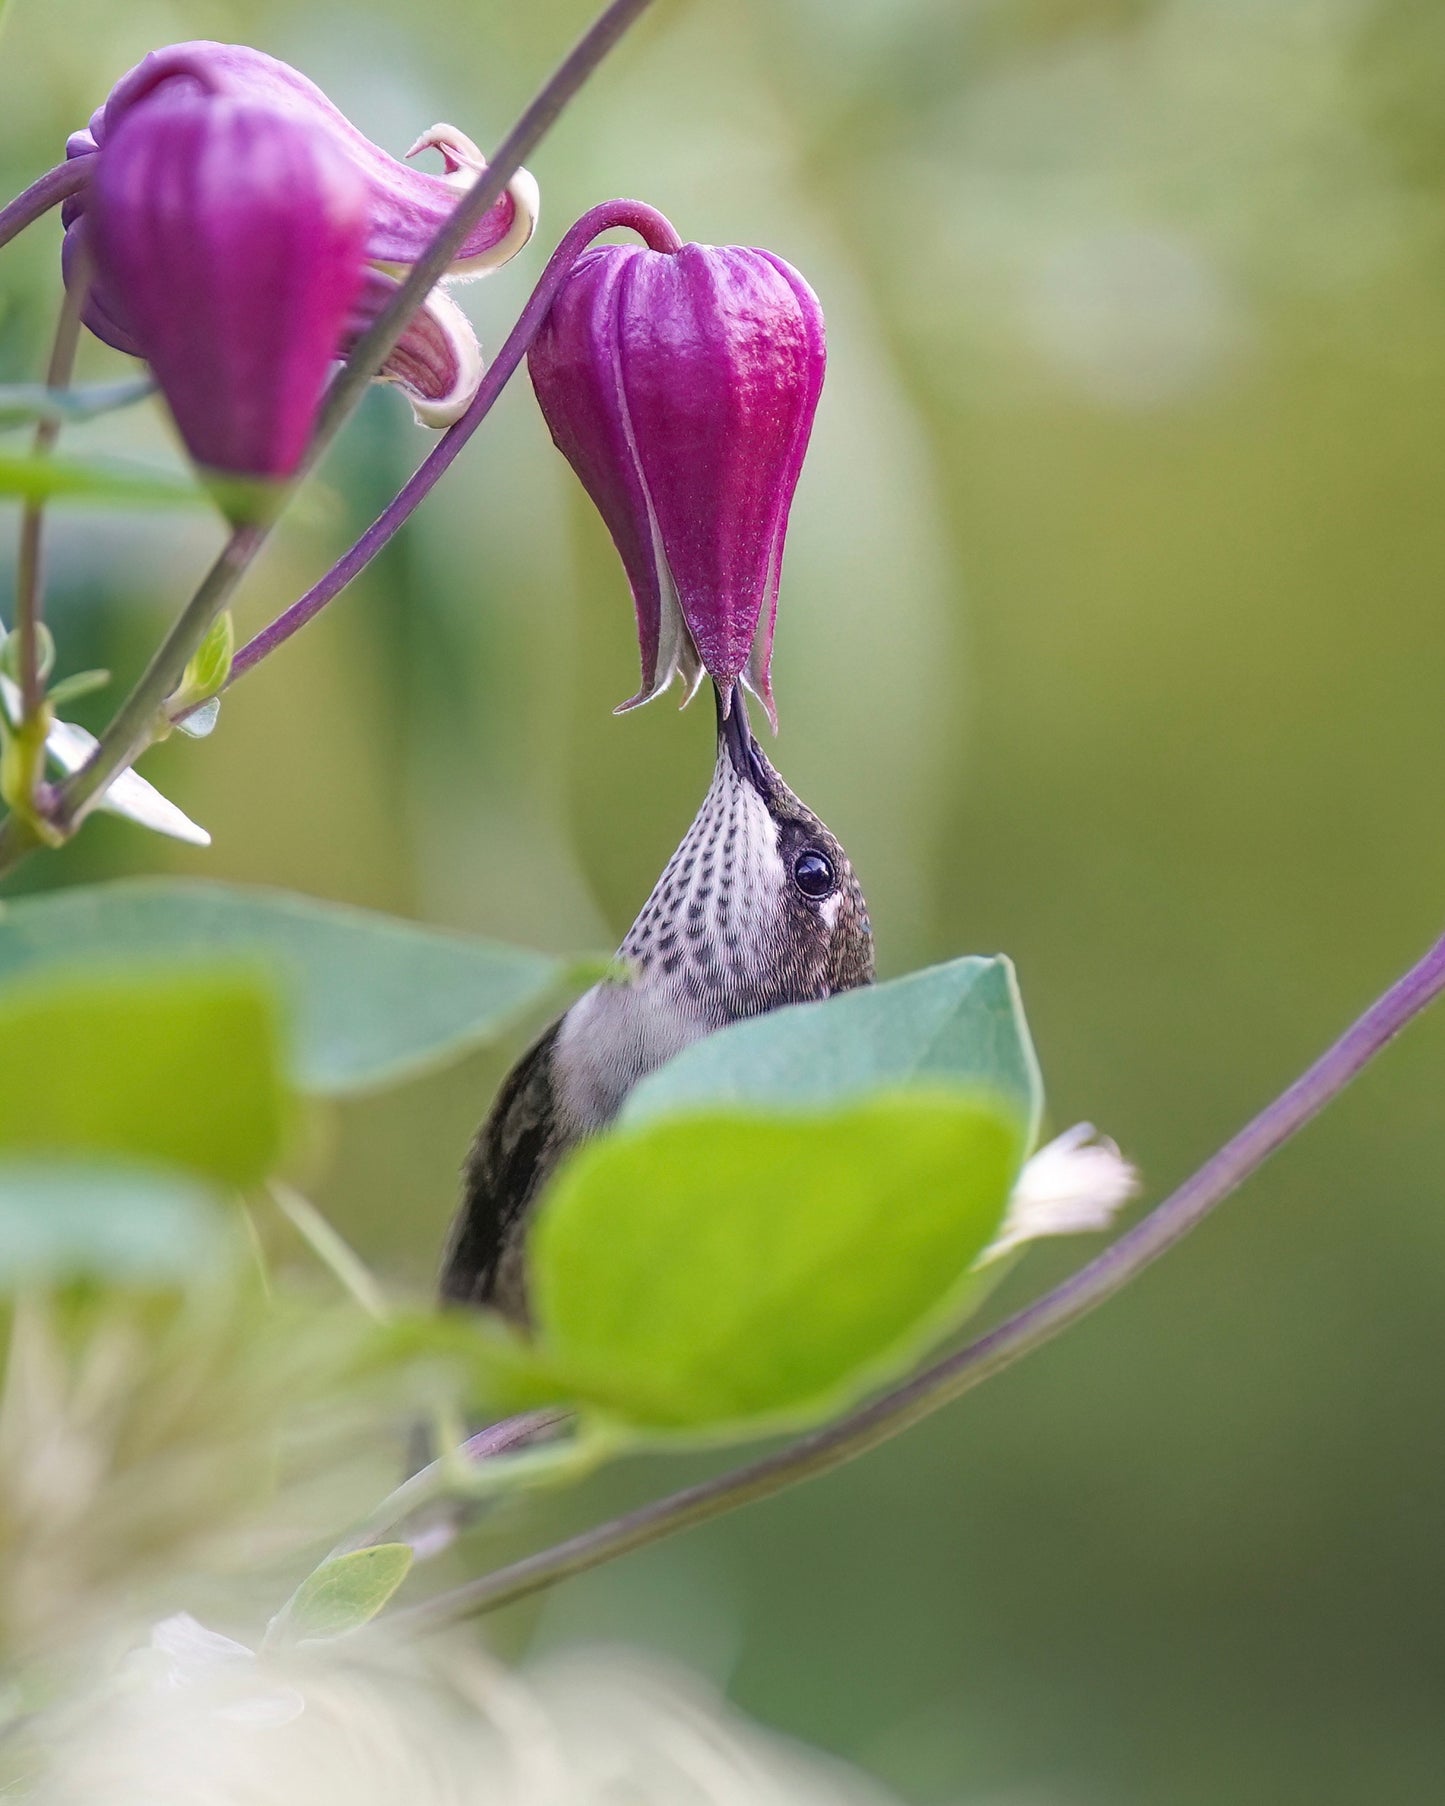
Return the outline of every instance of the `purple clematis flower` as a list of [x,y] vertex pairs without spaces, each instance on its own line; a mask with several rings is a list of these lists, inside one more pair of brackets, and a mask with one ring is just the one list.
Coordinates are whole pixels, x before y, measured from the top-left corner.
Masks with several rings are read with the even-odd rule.
[[[310,81],[285,64],[247,47],[195,42],[153,52],[123,78],[87,127],[68,142],[67,158],[90,160],[90,180],[64,207],[66,282],[88,281],[85,322],[103,341],[150,362],[192,454],[203,464],[234,475],[274,477],[290,474],[304,452],[330,364],[344,356],[395,294],[403,268],[421,254],[485,162],[473,144],[449,126],[433,126],[411,149],[441,151],[443,175],[411,169],[368,141]],[[438,286],[413,318],[381,375],[403,387],[424,424],[447,426],[466,409],[482,376],[482,356],[466,317]],[[504,262],[528,241],[537,219],[536,183],[523,171],[473,230],[447,277],[475,274]]]
[[783,260],[764,250],[684,244],[674,252],[611,245],[587,251],[574,264],[529,354],[534,389],[555,443],[571,463],[612,533],[632,587],[641,645],[642,687],[623,709],[655,697],[681,672],[691,696],[706,669],[729,702],[738,680],[759,697],[776,728],[770,669],[780,568],[787,522],[824,376],[825,336],[821,307],[805,280]]

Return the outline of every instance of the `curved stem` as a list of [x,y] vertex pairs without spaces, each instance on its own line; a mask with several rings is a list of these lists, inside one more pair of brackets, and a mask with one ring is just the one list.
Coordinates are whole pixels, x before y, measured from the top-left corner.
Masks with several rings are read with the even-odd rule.
[[1175,1244],[1328,1104],[1391,1039],[1445,989],[1444,939],[1373,1004],[1320,1059],[1153,1212],[1070,1278],[981,1337],[838,1420],[757,1461],[636,1509],[431,1600],[393,1614],[388,1622],[412,1632],[436,1629],[505,1604],[678,1531],[832,1469],[888,1440],[1050,1339],[1104,1302]]
[[387,507],[353,545],[316,584],[243,647],[233,661],[227,687],[279,647],[320,612],[378,554],[440,479],[481,423],[530,348],[562,284],[580,252],[602,231],[632,229],[654,250],[674,251],[681,242],[666,218],[641,202],[619,200],[600,204],[581,217],[563,237],[465,413],[448,430]]
[[50,209],[79,191],[88,179],[88,157],[67,160],[48,171],[0,211],[0,248]]
[[512,127],[492,159],[434,239],[423,257],[408,271],[392,301],[363,336],[329,392],[308,459],[310,465],[322,453],[399,340],[405,325],[457,254],[468,234],[502,195],[508,183],[603,58],[648,6],[652,0],[612,0],[555,70]]

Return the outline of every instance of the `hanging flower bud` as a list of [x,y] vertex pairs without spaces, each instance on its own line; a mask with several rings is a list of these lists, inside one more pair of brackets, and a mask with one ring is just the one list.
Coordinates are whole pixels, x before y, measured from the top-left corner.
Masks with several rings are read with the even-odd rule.
[[[274,476],[294,467],[314,417],[327,364],[344,356],[392,298],[407,266],[421,255],[485,163],[474,145],[451,126],[433,126],[409,151],[439,150],[445,171],[437,176],[410,168],[368,141],[310,81],[289,66],[248,47],[196,41],[153,52],[123,78],[86,129],[71,136],[66,155],[91,164],[90,182],[64,206],[66,281],[87,283],[85,322],[103,341],[151,363],[194,455],[219,469]],[[482,374],[481,353],[466,318],[438,286],[414,316],[380,375],[404,388],[425,425],[447,426],[468,407]],[[445,279],[481,273],[507,260],[528,241],[537,219],[536,183],[523,170],[469,235]],[[246,373],[264,365],[273,375],[243,409]],[[208,429],[196,399],[204,394],[219,416]],[[249,414],[247,429],[236,435],[237,410]],[[269,385],[271,426],[260,427]]]
[[623,709],[651,699],[681,673],[691,696],[706,669],[728,702],[739,679],[758,697],[777,726],[769,675],[783,539],[825,371],[825,337],[821,306],[801,275],[766,250],[686,244],[674,252],[607,245],[582,254],[568,276],[529,354],[532,381],[551,434],[599,509],[622,556],[634,597],[642,655],[642,687]]
[[295,470],[305,451],[335,351],[362,286],[368,211],[367,186],[332,139],[268,105],[181,90],[159,96],[125,117],[98,162],[88,203],[91,249],[107,314],[150,365],[193,458],[212,471],[259,478],[285,478]]

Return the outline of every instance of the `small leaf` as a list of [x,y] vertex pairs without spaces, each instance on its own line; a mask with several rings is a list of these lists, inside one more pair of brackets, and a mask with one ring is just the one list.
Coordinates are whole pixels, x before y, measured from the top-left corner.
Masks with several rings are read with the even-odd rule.
[[72,424],[84,422],[135,404],[150,397],[155,391],[155,384],[148,379],[135,379],[119,383],[83,386],[69,389],[50,389],[38,384],[0,385],[0,430],[33,423]]
[[0,1291],[59,1285],[78,1278],[93,1278],[110,1284],[175,1282],[215,1269],[226,1248],[225,1223],[207,1187],[183,1174],[152,1168],[72,1161],[19,1160],[0,1157]]
[[385,1543],[351,1551],[325,1561],[306,1578],[268,1627],[267,1642],[333,1639],[359,1629],[379,1613],[406,1578],[414,1558],[414,1550],[407,1543]]
[[881,1088],[941,1083],[986,1089],[1009,1100],[1027,1120],[1030,1144],[1035,1138],[1042,1107],[1042,1086],[1011,962],[1000,956],[960,958],[889,982],[751,1018],[697,1042],[633,1090],[622,1114],[624,1124],[638,1124],[685,1110],[736,1105],[754,1109],[825,1107],[855,1100]]
[[167,472],[99,460],[81,461],[44,456],[0,455],[0,496],[10,496],[29,501],[77,502],[92,505],[195,507],[207,501],[204,492],[186,478]]
[[563,1167],[539,1213],[529,1246],[537,1357],[557,1372],[569,1395],[637,1428],[747,1432],[820,1419],[863,1390],[909,1367],[925,1345],[955,1325],[971,1303],[970,1265],[997,1231],[1023,1153],[1023,1123],[1010,1104],[987,1096],[937,1092],[889,1096],[831,1114],[784,1118],[718,1112],[671,1118],[608,1136],[582,1149]]
[[67,890],[18,900],[0,912],[0,980],[58,966],[235,955],[267,972],[283,1004],[290,1028],[293,1075],[302,1090],[339,1095],[378,1086],[444,1063],[493,1038],[561,986],[565,963],[553,958],[376,914],[277,892],[195,882],[141,879]]
[[213,699],[228,681],[235,649],[235,628],[230,609],[223,609],[217,616],[185,668],[181,681],[168,703],[168,710],[177,714]]
[[124,1155],[183,1168],[237,1186],[251,1185],[270,1172],[281,1152],[288,1112],[279,1076],[280,1046],[273,1000],[259,975],[230,968],[117,976],[56,974],[0,990],[0,1152]]

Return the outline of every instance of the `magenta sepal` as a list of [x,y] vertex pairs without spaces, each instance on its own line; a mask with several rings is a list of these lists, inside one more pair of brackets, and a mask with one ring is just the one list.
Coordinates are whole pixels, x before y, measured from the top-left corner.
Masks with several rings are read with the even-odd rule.
[[825,333],[820,304],[798,271],[766,250],[684,244],[674,252],[619,246],[598,247],[578,258],[529,354],[532,382],[554,441],[573,466],[612,533],[632,586],[641,648],[642,686],[624,709],[654,697],[680,673],[693,689],[705,669],[728,698],[739,680],[755,693],[776,725],[769,665],[786,526],[825,372]]
[[[371,200],[365,257],[374,262],[408,264],[417,260],[454,209],[461,190],[484,164],[470,144],[446,127],[435,127],[419,139],[413,150],[434,146],[443,153],[449,174],[436,175],[411,168],[368,140],[310,79],[285,63],[251,47],[202,40],[171,45],[150,53],[121,79],[84,129],[71,135],[67,145],[67,158],[93,156],[128,113],[164,88],[191,89],[212,95],[257,102],[289,115],[308,128],[329,133],[366,181]],[[510,189],[472,230],[452,267],[458,273],[497,262],[526,239],[533,225]],[[68,227],[79,210],[79,202],[68,202],[63,220]],[[463,148],[460,157],[450,150],[454,141]]]
[[115,337],[148,361],[193,458],[206,468],[232,475],[281,480],[302,461],[337,344],[362,287],[369,201],[365,183],[333,141],[267,104],[179,89],[155,97],[122,120],[97,162],[86,206],[85,240],[95,265],[94,295]]
[[[290,474],[314,419],[327,364],[346,355],[394,294],[406,265],[423,253],[485,163],[475,146],[452,126],[434,125],[411,149],[439,151],[447,172],[437,176],[410,168],[368,141],[314,84],[282,62],[245,47],[198,41],[153,52],[123,78],[86,129],[71,136],[66,153],[89,177],[63,204],[66,284],[86,283],[85,322],[104,342],[150,362],[195,458],[217,469],[256,477]],[[379,374],[403,389],[424,424],[447,427],[465,411],[481,378],[484,361],[468,320],[439,284],[413,316]],[[536,220],[536,184],[521,170],[464,242],[444,281],[497,266],[526,244]],[[327,339],[319,378],[316,374],[317,339]]]

